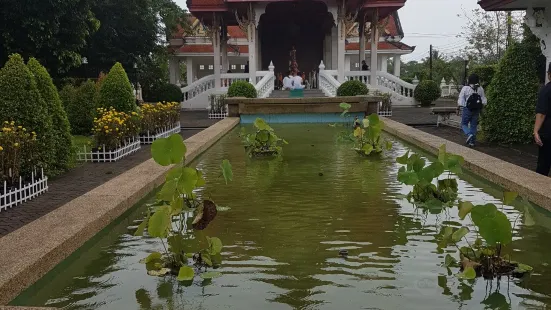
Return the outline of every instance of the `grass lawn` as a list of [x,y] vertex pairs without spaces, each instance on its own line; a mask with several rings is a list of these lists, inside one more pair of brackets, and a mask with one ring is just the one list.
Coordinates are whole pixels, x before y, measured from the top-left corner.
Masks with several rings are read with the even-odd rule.
[[85,145],[89,148],[89,143],[93,142],[92,141],[92,138],[87,136],[83,136],[77,135],[76,136],[72,136],[73,146],[78,149],[82,149]]

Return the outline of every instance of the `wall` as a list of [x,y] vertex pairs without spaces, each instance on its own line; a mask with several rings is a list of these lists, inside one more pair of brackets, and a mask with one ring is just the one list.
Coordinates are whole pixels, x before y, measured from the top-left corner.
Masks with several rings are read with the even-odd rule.
[[[214,60],[213,57],[205,56],[195,56],[197,57],[192,56],[193,60],[193,68],[194,76],[198,79],[210,75],[214,74],[214,69],[209,69],[209,65],[213,65]],[[240,67],[246,64],[249,56],[228,56],[229,66],[230,70],[234,73],[242,73],[245,71]],[[236,69],[232,69],[232,65],[236,65]],[[203,66],[204,70],[200,70],[201,66]]]

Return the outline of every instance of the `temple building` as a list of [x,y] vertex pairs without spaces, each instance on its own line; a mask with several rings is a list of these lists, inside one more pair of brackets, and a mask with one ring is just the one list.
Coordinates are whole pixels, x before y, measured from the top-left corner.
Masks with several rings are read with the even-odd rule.
[[[394,105],[413,105],[413,91],[415,86],[400,80],[400,56],[411,52],[415,49],[402,42],[404,36],[397,10],[404,6],[406,0],[332,0],[314,1],[308,0],[284,1],[210,0],[188,0],[187,4],[192,16],[192,30],[189,34],[179,30],[170,41],[171,58],[169,67],[171,83],[183,86],[184,100],[182,108],[207,108],[209,95],[224,93],[234,80],[246,80],[257,87],[258,98],[269,97],[277,83],[277,75],[293,68],[305,73],[311,85],[321,90],[325,96],[335,96],[337,87],[345,81],[353,79],[363,81],[371,90],[392,93]],[[187,67],[187,85],[181,85],[180,62],[185,62]],[[364,60],[369,69],[361,70]]]

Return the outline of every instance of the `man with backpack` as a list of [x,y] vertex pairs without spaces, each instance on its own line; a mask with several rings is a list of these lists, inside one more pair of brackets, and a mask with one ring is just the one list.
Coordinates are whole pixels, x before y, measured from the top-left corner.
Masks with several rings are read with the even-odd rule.
[[467,138],[466,143],[469,147],[474,147],[476,140],[478,121],[480,114],[483,108],[487,103],[487,99],[485,95],[484,90],[479,84],[479,77],[475,74],[471,74],[468,79],[468,85],[464,86],[459,94],[458,103],[458,110],[462,108],[462,116],[461,127]]
[[[536,172],[543,175],[548,176],[551,168],[551,119],[547,115],[551,108],[551,82],[550,82],[541,89],[539,93],[537,106],[536,107],[536,117],[533,135],[536,143],[539,147],[537,167]],[[551,80],[551,64],[549,64],[548,73],[550,80]]]

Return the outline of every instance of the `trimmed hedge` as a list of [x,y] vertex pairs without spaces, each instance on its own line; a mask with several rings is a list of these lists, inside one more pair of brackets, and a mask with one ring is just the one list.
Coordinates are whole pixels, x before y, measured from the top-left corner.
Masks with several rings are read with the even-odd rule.
[[34,76],[37,86],[42,98],[45,102],[45,106],[48,114],[52,121],[52,145],[50,146],[53,150],[53,159],[50,170],[54,172],[54,175],[64,171],[69,168],[72,149],[72,138],[70,132],[70,125],[65,111],[63,107],[57,90],[48,72],[35,58],[31,58],[26,65]]
[[154,85],[150,88],[143,88],[143,98],[145,102],[181,102],[183,99],[183,95],[181,89],[176,85],[168,83],[161,83]]
[[257,94],[256,90],[254,86],[248,82],[242,81],[237,81],[232,83],[228,89],[227,96],[230,97],[238,97],[253,98],[257,98]]
[[73,90],[72,98],[67,102],[66,107],[73,134],[78,135],[87,135],[91,134],[94,116],[96,115],[97,103],[96,105],[97,91],[96,85],[93,81],[89,80]]
[[489,85],[490,86],[497,67],[496,65],[478,65],[473,68],[470,72],[470,74],[476,74],[478,75],[480,80],[480,84],[484,89],[488,89]]
[[341,84],[337,90],[337,96],[350,96],[367,95],[369,92],[369,90],[365,84],[360,81],[356,80],[351,80],[353,81],[347,81]]
[[[9,58],[5,65],[0,71],[0,113],[1,121],[13,121],[32,131],[36,132],[39,143],[37,154],[39,162],[30,163],[30,165],[43,167],[46,173],[50,174],[51,163],[55,161],[54,154],[52,130],[52,120],[48,113],[45,101],[42,98],[38,89],[34,76],[24,62],[22,57],[18,54],[12,54]],[[23,169],[23,175],[30,174],[30,168],[28,164],[21,168]]]
[[420,102],[422,106],[429,106],[436,100],[441,97],[441,90],[439,86],[435,81],[431,80],[422,80],[416,87],[414,91],[414,99],[419,102]]
[[506,52],[504,56],[500,61],[488,92],[488,103],[483,112],[481,120],[486,137],[489,141],[503,143],[527,143],[532,141],[532,137],[534,117],[534,111],[537,100],[539,85],[536,69],[536,60],[530,47],[524,44],[514,43]]
[[121,64],[117,62],[111,69],[109,73],[101,85],[99,93],[99,106],[108,109],[112,106],[116,111],[129,113],[136,110],[136,101],[131,84],[125,71]]

